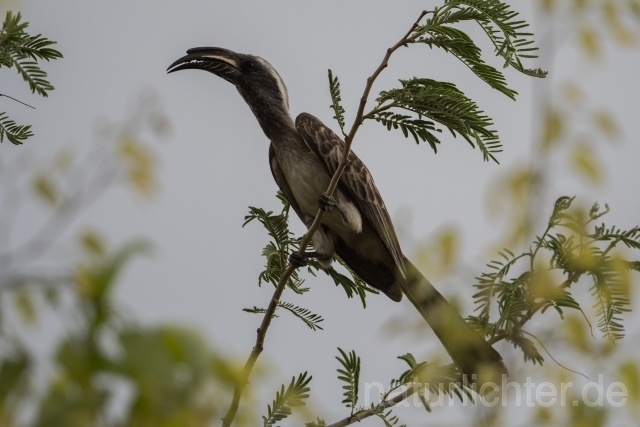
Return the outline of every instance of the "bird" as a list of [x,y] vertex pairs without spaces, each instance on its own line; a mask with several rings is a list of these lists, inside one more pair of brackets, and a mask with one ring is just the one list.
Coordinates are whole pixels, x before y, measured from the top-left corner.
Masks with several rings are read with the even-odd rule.
[[329,268],[336,254],[363,280],[398,303],[405,295],[431,327],[461,373],[465,383],[484,383],[496,380],[509,372],[500,354],[458,314],[456,310],[403,254],[388,211],[369,170],[353,151],[349,152],[348,163],[333,195],[329,197],[325,192],[340,162],[345,143],[336,133],[311,114],[303,112],[293,119],[290,112],[288,91],[280,75],[272,65],[261,57],[217,47],[198,47],[187,50],[187,54],[170,65],[166,73],[190,69],[207,71],[233,84],[250,108],[269,141],[269,163],[273,177],[292,208],[308,229],[320,208],[325,211],[321,224],[312,237],[314,250],[300,256],[293,253],[289,260],[297,266],[303,266],[307,257],[315,257],[323,268]]

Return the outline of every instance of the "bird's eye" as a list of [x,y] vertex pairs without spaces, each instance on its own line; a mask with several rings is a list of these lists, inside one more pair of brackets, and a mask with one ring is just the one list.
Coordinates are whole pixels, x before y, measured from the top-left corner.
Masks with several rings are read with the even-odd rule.
[[252,61],[247,61],[246,63],[245,61],[244,67],[243,67],[245,71],[252,72],[250,71],[255,71],[256,67],[256,64]]

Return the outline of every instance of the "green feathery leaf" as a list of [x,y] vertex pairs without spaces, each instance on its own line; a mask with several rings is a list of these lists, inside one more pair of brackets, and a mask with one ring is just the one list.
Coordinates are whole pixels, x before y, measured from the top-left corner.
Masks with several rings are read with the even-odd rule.
[[309,260],[310,273],[315,274],[314,270],[322,270],[333,280],[336,286],[341,286],[345,291],[349,299],[357,295],[360,299],[364,309],[366,306],[366,299],[367,293],[378,294],[380,293],[378,291],[370,287],[353,271],[350,268],[339,256],[335,255],[334,259],[348,271],[351,277],[342,274],[332,267],[324,270],[316,260]]
[[304,400],[308,398],[310,389],[308,385],[312,378],[312,376],[307,377],[307,371],[298,376],[298,378],[293,377],[285,391],[285,385],[282,385],[280,391],[276,392],[276,396],[271,405],[268,405],[268,409],[267,416],[263,416],[263,427],[275,426],[275,424],[291,415],[293,407],[305,406]]
[[[299,241],[289,229],[288,224],[290,206],[282,194],[279,191],[277,197],[283,204],[283,208],[280,214],[275,215],[272,211],[266,211],[261,208],[249,207],[249,215],[245,216],[243,227],[255,220],[259,221],[267,231],[272,240],[263,249],[262,254],[266,259],[265,269],[259,274],[259,285],[263,282],[267,282],[277,286],[282,273],[287,266],[289,254],[293,251],[297,250],[299,246]],[[298,272],[294,271],[287,282],[287,286],[298,294],[306,293],[310,288],[303,287],[304,280],[300,278]]]
[[[479,109],[476,103],[465,96],[454,84],[421,78],[414,78],[410,80],[400,80],[402,88],[381,92],[377,100],[378,104],[365,118],[373,119],[384,124],[388,129],[400,127],[407,137],[410,132],[414,138],[428,141],[432,148],[436,151],[436,145],[440,141],[430,132],[435,130],[433,121],[423,121],[423,117],[430,119],[443,125],[448,128],[455,138],[459,133],[473,148],[477,144],[481,151],[485,161],[491,159],[498,163],[493,154],[503,151],[496,131],[489,128],[493,125],[490,118]],[[390,115],[387,110],[400,109],[414,113],[418,117],[411,117],[398,114]],[[415,129],[420,128],[420,133]]]
[[330,87],[330,93],[332,101],[332,105],[329,107],[334,110],[335,115],[333,118],[338,122],[339,126],[344,137],[347,137],[344,129],[345,125],[345,111],[341,104],[340,84],[337,76],[333,76],[332,70],[328,69],[328,76]]
[[287,310],[295,316],[304,322],[308,327],[314,331],[318,329],[323,330],[319,323],[325,320],[319,315],[313,313],[307,309],[293,305],[293,304],[280,301],[278,304],[279,307]]
[[595,282],[591,289],[595,302],[594,306],[597,310],[596,314],[599,319],[598,326],[602,333],[607,337],[613,341],[623,338],[625,334],[625,329],[622,323],[622,315],[627,312],[631,311],[630,307],[631,303],[630,299],[628,286],[621,277],[618,269],[611,267],[610,257],[605,257],[606,263],[599,271],[589,272]]
[[544,359],[539,352],[533,341],[530,340],[521,335],[507,335],[506,340],[512,343],[515,348],[519,348],[522,352],[524,357],[524,362],[531,360],[535,366],[536,363],[543,365]]
[[25,140],[33,135],[30,125],[17,125],[14,121],[10,119],[4,111],[0,115],[0,143],[3,142],[5,137],[12,143],[16,145],[20,145]]
[[63,57],[60,52],[49,47],[57,43],[39,35],[31,36],[25,31],[28,26],[27,22],[22,22],[20,13],[14,16],[11,11],[8,11],[0,33],[0,67],[14,67],[28,84],[32,92],[44,97],[49,96],[47,92],[54,89],[47,79],[47,73],[39,67],[37,60],[54,60]]
[[358,402],[360,367],[360,357],[353,351],[347,354],[342,349],[338,348],[341,356],[336,356],[336,358],[344,369],[338,369],[338,379],[346,383],[346,385],[342,387],[345,391],[342,395],[346,398],[341,402],[348,408],[352,408],[352,414]]
[[396,415],[392,413],[392,409],[385,412],[381,409],[380,411],[375,411],[375,415],[383,421],[385,427],[406,427],[403,423],[402,425],[398,426],[399,419]]
[[305,427],[326,427],[326,421],[322,419],[318,418],[317,418],[315,422],[311,422],[305,423]]
[[521,59],[529,59],[537,57],[534,52],[539,48],[533,46],[532,34],[520,31],[529,25],[524,21],[515,19],[519,14],[511,10],[510,6],[497,0],[446,0],[444,6],[437,8],[425,24],[417,26],[410,38],[410,43],[422,43],[432,48],[436,47],[454,55],[482,80],[515,101],[517,92],[509,88],[503,74],[495,68],[485,63],[482,57],[482,51],[466,33],[450,25],[466,21],[476,21],[483,29],[495,46],[496,55],[504,58],[506,67],[510,66],[527,75],[537,77],[545,77],[547,73],[539,69],[524,69]]
[[463,10],[471,8],[460,15],[478,13],[473,19],[481,26],[494,45],[496,55],[501,57],[505,60],[504,67],[510,66],[522,73],[529,76],[541,78],[546,76],[547,72],[540,69],[528,69],[523,66],[522,59],[530,59],[538,57],[535,53],[539,48],[533,46],[533,33],[523,31],[530,26],[526,21],[518,19],[519,13],[511,9],[511,6],[498,0],[445,0],[445,5],[440,9],[444,11],[454,9]]

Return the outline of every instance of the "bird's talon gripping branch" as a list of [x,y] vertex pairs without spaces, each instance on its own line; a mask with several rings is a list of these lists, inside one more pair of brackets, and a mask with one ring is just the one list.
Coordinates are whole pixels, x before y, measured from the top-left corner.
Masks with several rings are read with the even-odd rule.
[[322,193],[319,198],[317,203],[319,208],[324,211],[329,212],[333,211],[333,207],[337,207],[337,203],[336,199],[332,196],[327,195],[326,193]]
[[290,264],[297,268],[299,268],[304,267],[308,265],[307,258],[305,255],[301,255],[296,252],[294,252],[290,254],[289,260]]

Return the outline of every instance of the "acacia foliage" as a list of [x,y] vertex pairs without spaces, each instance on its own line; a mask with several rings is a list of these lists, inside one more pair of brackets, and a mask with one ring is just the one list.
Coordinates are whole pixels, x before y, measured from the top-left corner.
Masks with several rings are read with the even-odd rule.
[[[47,39],[40,34],[32,35],[26,32],[29,22],[23,22],[20,12],[14,15],[12,11],[8,11],[0,31],[0,67],[14,68],[29,86],[32,92],[44,97],[48,97],[48,92],[55,89],[47,79],[47,74],[40,66],[39,61],[48,61],[62,58],[62,54],[51,46],[57,42]],[[0,112],[0,143],[6,138],[10,142],[16,145],[22,144],[25,140],[33,135],[30,125],[18,125],[8,117],[6,112]]]

